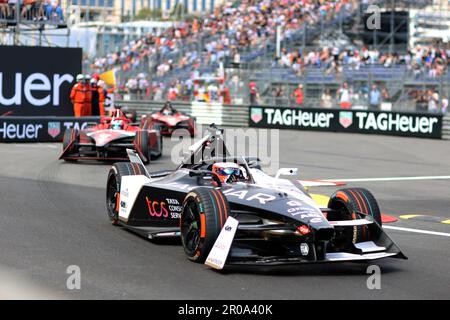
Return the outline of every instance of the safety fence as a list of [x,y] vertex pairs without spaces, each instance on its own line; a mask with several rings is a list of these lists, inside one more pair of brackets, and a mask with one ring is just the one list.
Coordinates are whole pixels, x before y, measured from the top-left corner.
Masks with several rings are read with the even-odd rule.
[[[208,124],[215,123],[218,125],[234,127],[244,127],[248,126],[249,112],[248,106],[244,105],[224,105],[217,103],[210,103],[194,102],[190,103],[184,102],[173,102],[173,107],[179,111],[195,117],[198,124]],[[116,101],[116,105],[122,106],[137,111],[138,116],[145,114],[159,111],[165,102],[143,101]]]
[[[209,124],[214,122],[219,125],[234,127],[257,127],[304,130],[316,130],[338,132],[368,133],[441,139],[439,138],[450,139],[450,116],[444,116],[440,114],[408,112],[374,111],[359,109],[354,110],[307,108],[299,108],[268,106],[228,105],[201,103],[181,103],[173,102],[174,107],[180,111],[196,117],[198,124]],[[117,104],[136,111],[138,115],[157,111],[161,109],[163,103],[136,101],[118,101]]]
[[[268,128],[338,132],[363,133],[417,137],[437,139],[450,139],[450,116],[439,114],[357,110],[298,108],[271,106],[227,105],[198,103],[174,103],[173,106],[178,110],[196,118],[197,124],[206,125],[213,123],[226,127],[245,127]],[[62,142],[64,131],[70,128],[83,129],[91,124],[99,122],[100,117],[87,117],[79,118],[63,116],[27,116],[23,117],[11,116],[0,116],[0,142]],[[158,103],[138,101],[117,101],[116,105],[121,106],[129,111],[135,110],[138,116],[159,111],[163,103]]]

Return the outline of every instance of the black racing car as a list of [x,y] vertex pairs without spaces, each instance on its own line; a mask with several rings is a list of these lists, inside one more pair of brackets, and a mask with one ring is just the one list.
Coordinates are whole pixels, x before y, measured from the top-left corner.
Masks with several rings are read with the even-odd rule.
[[[350,261],[365,261],[389,257],[407,258],[383,230],[379,206],[371,193],[363,188],[350,188],[340,189],[331,196],[327,208],[319,208],[299,181],[277,178],[281,174],[292,174],[292,169],[280,169],[275,178],[261,171],[258,158],[229,156],[223,140],[222,130],[211,125],[204,137],[190,148],[191,152],[174,171],[148,173],[136,153],[129,149],[130,163],[116,163],[110,170],[107,181],[106,203],[108,216],[114,225],[122,226],[150,239],[161,237],[180,237],[187,257],[192,261],[203,262],[220,269],[224,264],[263,265]],[[244,174],[230,182],[220,181],[212,170],[214,163],[234,163],[244,170]]]

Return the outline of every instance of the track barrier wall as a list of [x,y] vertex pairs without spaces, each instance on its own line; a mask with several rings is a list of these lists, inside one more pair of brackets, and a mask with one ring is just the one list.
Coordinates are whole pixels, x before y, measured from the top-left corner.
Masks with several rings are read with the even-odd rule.
[[[450,116],[445,116],[441,114],[356,110],[328,109],[313,109],[267,106],[229,105],[210,105],[198,102],[190,103],[173,102],[174,107],[180,111],[196,117],[199,124],[209,124],[213,122],[220,125],[234,127],[251,127],[326,131],[337,132],[368,133],[374,134],[395,135],[409,137],[420,137],[438,139],[445,138],[450,140]],[[164,102],[118,101],[118,104],[137,111],[138,115],[159,111]],[[271,123],[267,122],[269,114],[273,116]],[[261,120],[255,122],[252,118],[258,120],[261,116]],[[317,122],[316,126],[312,126]]]
[[100,117],[85,117],[81,118],[69,117],[7,117],[0,117],[0,142],[61,142],[63,138],[64,132],[67,129],[73,128],[78,129],[83,129],[91,123],[99,123]]
[[443,118],[442,114],[431,114],[392,112],[382,111],[354,110],[330,109],[305,109],[278,107],[268,107],[252,106],[250,108],[249,127],[307,130],[359,133],[379,134],[440,139],[442,138]]
[[70,100],[70,93],[76,79],[76,75],[81,73],[82,48],[74,48],[31,47],[23,46],[0,46],[0,56],[4,58],[0,71],[0,115],[8,113],[14,116],[73,116],[73,106]]
[[[227,127],[250,127],[324,131],[379,134],[440,139],[450,139],[450,117],[437,114],[378,111],[329,109],[306,109],[272,106],[256,106],[209,104],[197,102],[192,103],[174,102],[173,104],[176,109],[189,115],[196,117],[197,123],[207,125],[211,123]],[[0,142],[57,142],[61,141],[65,129],[74,127],[83,129],[88,123],[99,122],[99,117],[76,118],[72,117],[21,117],[5,116],[0,118]],[[165,102],[131,101],[115,101],[117,105],[136,111],[138,116],[159,111]]]
[[444,116],[443,119],[442,136],[443,140],[444,139],[450,140],[450,116]]

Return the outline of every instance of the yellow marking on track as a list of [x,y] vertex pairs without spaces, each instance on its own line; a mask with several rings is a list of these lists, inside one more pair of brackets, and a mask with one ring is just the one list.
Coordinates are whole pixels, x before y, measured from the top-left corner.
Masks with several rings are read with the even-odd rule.
[[450,219],[446,220],[441,221],[441,223],[448,224],[450,224]]
[[329,197],[324,195],[318,194],[310,194],[312,198],[316,203],[319,207],[324,208],[326,208],[328,205]]
[[421,216],[423,215],[415,214],[409,214],[407,215],[400,215],[399,218],[404,219],[409,219]]

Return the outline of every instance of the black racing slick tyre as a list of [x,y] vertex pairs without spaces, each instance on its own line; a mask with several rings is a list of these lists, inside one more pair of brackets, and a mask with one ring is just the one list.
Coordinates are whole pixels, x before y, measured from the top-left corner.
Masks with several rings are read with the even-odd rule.
[[[67,151],[68,154],[72,154],[76,152],[77,150],[77,146],[75,145],[79,140],[79,131],[76,129],[68,129],[64,131],[63,142],[63,151]],[[75,160],[63,159],[66,161],[73,161]]]
[[157,140],[158,146],[158,150],[160,150],[160,151],[157,155],[153,156],[152,155],[152,160],[155,159],[155,160],[161,157],[163,152],[163,138],[161,134],[159,136],[158,142]]
[[[328,220],[354,220],[364,217],[360,213],[371,216],[381,227],[382,225],[381,212],[378,204],[371,192],[363,188],[345,188],[337,191],[331,196],[327,207],[340,213],[334,214],[329,213]],[[368,234],[367,226],[355,226],[353,232],[352,241],[353,243],[357,242],[366,241],[369,235]]]
[[205,261],[229,215],[230,210],[226,198],[220,190],[212,188],[200,187],[189,192],[185,198],[180,221],[180,228],[182,244],[186,255],[189,260],[200,263]]
[[160,131],[156,133],[157,135],[157,145],[155,148],[160,152],[156,153],[152,150],[150,150],[150,152],[151,160],[155,160],[161,157],[163,152],[163,136],[162,136],[159,124],[155,124],[153,127],[153,130]]
[[151,156],[149,150],[149,139],[148,132],[146,131],[137,131],[135,137],[135,144],[145,158],[141,160],[147,165],[150,161]]
[[158,158],[162,156],[163,148],[163,136],[161,132],[162,131],[162,127],[161,124],[157,123],[154,123],[152,129],[160,132],[159,133],[160,141],[159,139],[161,153],[156,157],[154,158]]
[[120,202],[120,191],[121,181],[123,176],[136,175],[146,175],[146,169],[141,165],[136,163],[124,162],[114,163],[109,172],[107,180],[106,197],[106,204],[108,217],[114,226],[118,224],[118,218]]

